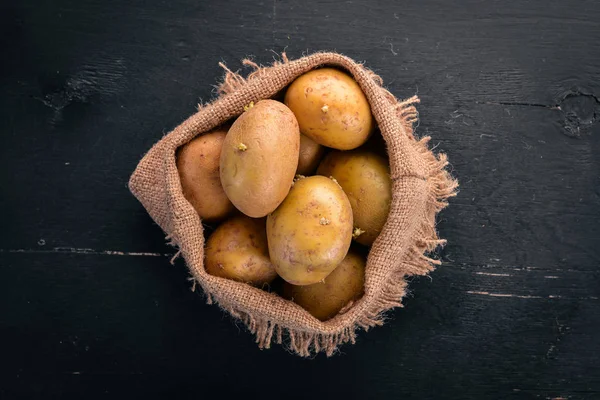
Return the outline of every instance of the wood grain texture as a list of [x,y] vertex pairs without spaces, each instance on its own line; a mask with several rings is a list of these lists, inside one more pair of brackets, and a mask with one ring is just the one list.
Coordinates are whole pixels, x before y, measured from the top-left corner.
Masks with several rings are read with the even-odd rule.
[[[470,399],[600,399],[600,313],[600,249],[600,3],[592,1],[465,1],[461,2],[325,1],[307,3],[294,0],[260,2],[172,1],[98,1],[12,2],[0,4],[1,93],[0,146],[0,216],[4,227],[0,236],[0,398],[52,398],[199,397],[216,388],[220,394],[299,398],[335,394],[369,398]],[[421,96],[419,136],[431,135],[438,150],[447,152],[462,191],[440,218],[438,229],[450,244],[437,254],[445,263],[428,278],[414,279],[405,308],[391,313],[387,325],[360,336],[356,346],[345,346],[335,358],[298,359],[279,348],[259,352],[249,334],[191,290],[183,263],[168,264],[174,250],[165,244],[164,236],[126,189],[126,182],[137,162],[156,140],[215,95],[212,85],[222,77],[217,61],[224,61],[233,69],[242,68],[239,59],[252,54],[257,62],[268,63],[283,49],[292,58],[317,50],[335,50],[362,61],[383,77],[387,87],[399,97]]]

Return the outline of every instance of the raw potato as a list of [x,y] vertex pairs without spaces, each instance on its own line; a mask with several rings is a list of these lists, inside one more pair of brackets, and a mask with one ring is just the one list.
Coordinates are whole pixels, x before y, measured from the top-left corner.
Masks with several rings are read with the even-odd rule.
[[220,177],[225,192],[235,207],[248,216],[256,218],[265,216],[277,208],[289,191],[298,165],[300,135],[297,121],[292,112],[282,103],[271,100],[262,100],[238,117],[231,127],[225,139],[220,160]]
[[305,309],[313,316],[322,321],[328,320],[338,314],[340,310],[346,306],[349,302],[358,300],[362,295],[364,290],[365,260],[361,255],[351,250],[340,264],[336,267],[334,271],[326,277],[324,281],[305,286],[297,286],[284,282],[282,289],[282,293],[285,298],[293,301]]
[[373,131],[375,124],[368,101],[358,84],[347,74],[338,70],[330,68],[322,68],[303,74],[292,83],[286,92],[285,103],[294,113],[300,126],[300,132],[322,145],[341,150],[348,150],[356,148],[365,143]]
[[296,173],[302,175],[310,175],[315,171],[320,161],[324,154],[325,150],[323,147],[308,137],[301,134],[300,137],[300,146],[298,166]]
[[195,138],[179,149],[176,162],[181,182],[184,197],[189,201],[202,219],[211,222],[223,219],[235,209],[225,193],[221,184],[219,168],[221,150],[227,131],[222,129]]
[[267,236],[270,256],[278,274],[286,281],[295,285],[308,285],[321,281],[334,270],[347,254],[352,238],[352,211],[348,199],[339,185],[332,180],[321,176],[312,176],[297,181],[284,201],[267,219]]
[[269,258],[265,227],[265,219],[253,219],[245,216],[239,215],[221,224],[208,239],[205,250],[205,269],[209,274],[251,284],[258,287],[271,282],[277,277],[275,269]]
[[348,197],[352,207],[355,230],[355,240],[364,245],[371,245],[382,230],[388,216],[391,199],[391,183],[389,165],[385,158],[373,153],[362,150],[356,150],[347,152],[333,151],[324,158],[316,173],[326,176],[333,176],[341,186]]

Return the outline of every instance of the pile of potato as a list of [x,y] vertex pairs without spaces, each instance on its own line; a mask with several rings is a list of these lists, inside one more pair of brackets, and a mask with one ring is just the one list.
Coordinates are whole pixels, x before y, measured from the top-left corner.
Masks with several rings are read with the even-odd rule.
[[366,253],[386,222],[391,200],[391,185],[388,162],[382,149],[382,141],[372,134],[376,128],[367,99],[357,83],[345,73],[331,67],[311,71],[299,77],[288,87],[283,101],[265,100],[249,105],[228,129],[221,128],[196,138],[178,150],[177,163],[184,195],[205,222],[220,223],[205,244],[205,268],[209,274],[247,283],[263,289],[273,290],[303,307],[320,321],[330,319],[349,303],[361,297],[363,293]]

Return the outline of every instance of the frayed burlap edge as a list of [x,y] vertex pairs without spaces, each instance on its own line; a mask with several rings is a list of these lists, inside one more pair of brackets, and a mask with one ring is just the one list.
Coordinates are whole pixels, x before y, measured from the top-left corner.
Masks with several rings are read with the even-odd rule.
[[[447,205],[447,199],[455,195],[458,184],[446,171],[447,161],[445,154],[436,155],[428,148],[429,136],[416,141],[413,135],[413,125],[419,119],[415,104],[420,101],[416,96],[401,102],[383,87],[381,78],[360,64],[338,53],[317,53],[290,62],[285,55],[271,66],[262,67],[246,59],[242,62],[255,70],[245,78],[221,64],[226,72],[223,82],[218,87],[219,98],[210,104],[199,106],[199,111],[158,142],[141,160],[130,180],[130,189],[166,233],[173,244],[178,245],[192,275],[193,287],[201,286],[209,304],[215,302],[234,317],[242,321],[255,336],[260,348],[269,348],[272,342],[286,345],[294,353],[303,356],[324,352],[330,357],[342,343],[355,342],[357,330],[383,325],[385,311],[402,306],[401,300],[406,293],[406,276],[424,275],[441,263],[424,255],[446,242],[438,238],[435,228],[435,215]],[[191,206],[183,197],[175,163],[175,150],[197,135],[204,133],[240,114],[249,102],[272,97],[302,73],[324,65],[340,67],[352,74],[366,94],[383,137],[387,143],[393,187],[391,210],[384,229],[373,245],[368,257],[365,281],[365,294],[361,299],[348,306],[334,318],[325,322],[318,321],[299,306],[278,296],[244,284],[208,275],[203,266],[204,235],[201,222]]]

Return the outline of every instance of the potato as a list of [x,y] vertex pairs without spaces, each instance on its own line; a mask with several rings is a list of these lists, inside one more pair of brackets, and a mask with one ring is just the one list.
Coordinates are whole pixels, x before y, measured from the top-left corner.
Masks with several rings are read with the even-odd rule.
[[285,96],[285,103],[294,113],[298,121],[301,133],[309,137],[319,144],[341,150],[348,150],[356,148],[365,143],[373,131],[375,124],[368,101],[358,84],[347,74],[331,67],[314,70],[302,75],[293,82],[288,89]]
[[209,274],[251,284],[258,287],[271,282],[277,277],[275,269],[269,258],[265,227],[265,219],[253,219],[242,215],[238,215],[220,225],[208,239],[205,249],[205,269]]
[[376,154],[359,149],[347,152],[333,151],[327,155],[318,168],[317,173],[326,176],[333,176],[341,186],[348,197],[352,206],[354,224],[355,228],[354,236],[356,241],[364,245],[371,245],[382,230],[388,216],[391,199],[391,183],[389,165],[386,159]]
[[322,321],[328,320],[338,314],[339,311],[351,301],[357,301],[362,295],[364,290],[365,268],[365,259],[359,254],[351,250],[337,267],[321,282],[305,286],[296,286],[285,282],[281,288],[282,296],[287,299],[291,300],[305,309],[313,316]]
[[282,103],[271,100],[262,100],[238,117],[231,127],[225,139],[220,160],[220,177],[225,192],[235,207],[248,216],[256,218],[265,216],[277,208],[290,190],[298,164],[300,135],[297,121],[292,112]]
[[295,285],[309,285],[320,281],[330,274],[346,255],[351,242],[353,225],[351,205],[342,189],[333,180],[320,176],[312,176],[297,181],[284,201],[267,219],[267,236],[270,257],[279,275],[286,281]]
[[300,137],[300,145],[298,166],[296,173],[302,175],[310,175],[315,171],[324,154],[325,149],[320,145],[308,137],[301,134]]
[[227,131],[223,128],[193,139],[178,150],[176,161],[184,196],[191,204],[202,219],[211,222],[225,218],[235,209],[225,193],[221,184],[219,168],[221,150]]

